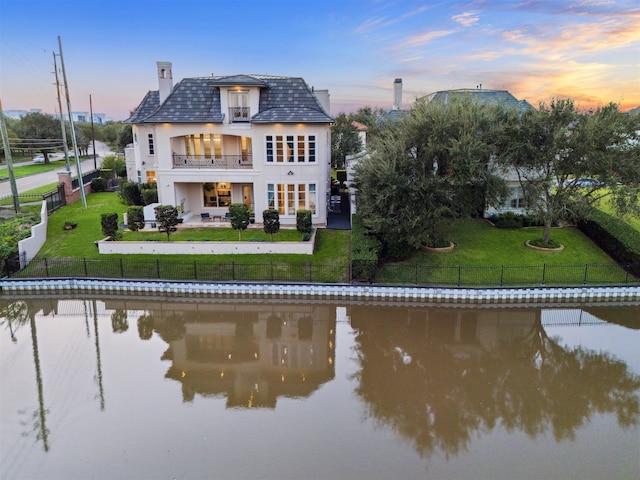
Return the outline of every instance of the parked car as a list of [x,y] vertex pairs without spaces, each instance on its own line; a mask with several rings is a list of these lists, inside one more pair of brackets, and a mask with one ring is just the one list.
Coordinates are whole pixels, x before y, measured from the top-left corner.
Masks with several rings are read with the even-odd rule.
[[604,184],[603,183],[597,180],[590,178],[579,178],[575,180],[575,185],[582,188],[588,188],[601,186]]
[[46,162],[43,155],[37,155],[33,158],[32,162],[37,164]]

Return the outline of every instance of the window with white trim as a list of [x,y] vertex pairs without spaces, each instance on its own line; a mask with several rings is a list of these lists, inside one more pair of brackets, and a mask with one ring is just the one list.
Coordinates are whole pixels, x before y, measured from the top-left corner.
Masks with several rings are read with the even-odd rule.
[[520,209],[526,207],[524,198],[522,190],[520,187],[511,187],[510,190],[510,194],[509,207],[515,209]]
[[153,134],[149,133],[148,136],[148,142],[149,154],[152,155],[155,153],[154,145],[154,141]]
[[280,215],[286,215],[291,216],[295,215],[298,210],[309,210],[314,214],[316,213],[317,197],[316,184],[295,183],[287,184],[267,184],[267,200],[268,208],[277,210]]
[[240,122],[247,122],[250,120],[249,97],[249,91],[231,91],[229,98],[229,119],[231,123]]
[[312,163],[316,161],[316,139],[315,135],[311,135],[307,136],[303,135],[268,135],[265,137],[266,143],[266,161],[269,163],[291,163],[295,162],[304,163]]

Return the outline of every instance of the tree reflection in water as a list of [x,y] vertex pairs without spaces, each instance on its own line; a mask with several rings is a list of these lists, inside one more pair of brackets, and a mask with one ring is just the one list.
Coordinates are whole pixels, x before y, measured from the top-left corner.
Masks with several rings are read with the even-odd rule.
[[579,348],[562,347],[544,331],[539,310],[465,310],[392,308],[375,310],[353,306],[350,311],[360,369],[354,376],[358,382],[356,394],[366,402],[369,416],[384,426],[390,426],[413,443],[415,450],[424,458],[439,450],[449,457],[467,449],[472,437],[501,427],[509,431],[521,431],[534,438],[551,431],[556,441],[572,440],[578,428],[586,424],[594,414],[614,413],[621,428],[638,425],[640,417],[640,377],[630,372],[626,364],[608,355]]

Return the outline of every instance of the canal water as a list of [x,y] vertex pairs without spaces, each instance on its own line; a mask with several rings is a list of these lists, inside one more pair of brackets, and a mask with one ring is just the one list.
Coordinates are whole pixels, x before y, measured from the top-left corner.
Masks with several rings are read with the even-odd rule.
[[640,477],[640,307],[636,305],[498,305],[382,303],[314,300],[218,299],[147,296],[42,296],[0,296],[0,478],[5,479],[469,479],[628,479]]

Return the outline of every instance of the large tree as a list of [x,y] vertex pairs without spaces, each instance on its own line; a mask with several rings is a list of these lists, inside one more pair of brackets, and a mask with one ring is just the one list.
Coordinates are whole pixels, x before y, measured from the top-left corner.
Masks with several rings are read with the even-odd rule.
[[[50,163],[49,157],[49,153],[63,146],[61,127],[60,120],[48,115],[37,113],[29,113],[22,118],[19,122],[15,124],[16,132],[21,139],[19,148],[25,148],[34,150],[40,152],[44,157],[46,164]],[[67,138],[71,138],[68,134]]]
[[538,110],[529,110],[521,114],[511,110],[502,123],[502,131],[498,141],[498,161],[505,169],[515,169],[519,178],[528,212],[544,225],[542,243],[549,244],[552,225],[579,214],[582,207],[595,203],[605,196],[610,196],[613,204],[620,213],[639,212],[638,195],[640,191],[640,125],[636,117],[628,116],[619,112],[616,105],[611,104],[586,113],[578,111],[571,99],[556,99],[547,104],[541,103]]
[[487,201],[495,201],[504,194],[504,182],[491,170],[492,140],[501,109],[479,105],[466,98],[459,98],[445,104],[438,102],[419,102],[400,120],[386,124],[372,141],[371,154],[356,165],[356,185],[359,191],[358,212],[362,217],[364,226],[383,242],[386,256],[403,257],[422,244],[434,245],[443,241],[440,226],[449,217],[474,215]]
[[343,113],[341,113],[335,118],[335,122],[331,130],[331,160],[332,168],[337,169],[343,169],[345,165],[345,156],[354,154],[362,150],[363,146],[359,136],[358,131],[352,120]]

